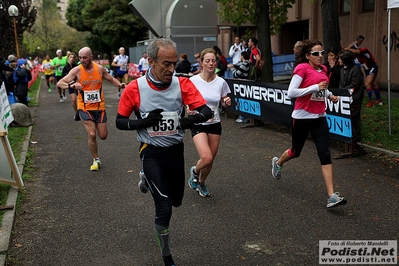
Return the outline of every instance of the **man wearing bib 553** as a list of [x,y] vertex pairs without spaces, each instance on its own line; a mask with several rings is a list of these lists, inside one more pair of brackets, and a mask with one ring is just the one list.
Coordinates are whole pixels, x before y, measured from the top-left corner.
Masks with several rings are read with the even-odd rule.
[[92,62],[92,50],[88,47],[84,47],[79,52],[79,59],[81,63],[78,67],[73,68],[68,74],[57,83],[58,86],[64,89],[75,89],[78,91],[77,104],[78,113],[85,127],[88,137],[88,146],[93,158],[93,162],[90,168],[91,171],[98,171],[101,163],[98,154],[98,145],[96,140],[97,134],[100,139],[105,140],[108,134],[107,125],[107,117],[105,107],[104,94],[102,86],[102,78],[106,79],[119,88],[124,88],[125,84],[120,82],[109,74],[103,66]]
[[[169,225],[172,214],[172,207],[180,206],[183,198],[185,182],[184,159],[184,146],[183,141],[184,129],[190,128],[196,123],[204,122],[212,117],[212,111],[193,83],[187,78],[174,76],[178,55],[175,44],[172,40],[161,38],[153,41],[149,44],[147,50],[150,67],[145,75],[129,83],[120,99],[116,121],[116,127],[121,130],[136,130],[137,138],[140,143],[139,155],[141,159],[145,177],[145,182],[153,196],[156,214],[154,224],[156,234],[165,266],[176,266],[172,258],[169,242]],[[184,108],[187,104],[191,110],[197,110],[196,114],[184,116]],[[134,111],[136,119],[128,119]]]

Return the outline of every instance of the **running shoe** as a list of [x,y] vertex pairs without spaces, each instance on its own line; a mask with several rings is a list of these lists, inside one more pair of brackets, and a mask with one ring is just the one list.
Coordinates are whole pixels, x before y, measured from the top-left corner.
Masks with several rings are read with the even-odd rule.
[[142,169],[139,173],[140,182],[139,180],[138,184],[139,190],[143,193],[147,193],[150,189],[150,188],[147,183],[143,170]]
[[347,201],[344,197],[341,197],[339,192],[335,192],[328,198],[327,203],[327,208],[328,208],[336,207],[340,205],[344,205],[348,202]]
[[90,168],[91,171],[98,171],[100,167],[101,164],[100,159],[96,158],[98,159],[93,159],[93,163]]
[[372,100],[370,100],[366,105],[366,107],[373,107],[374,105],[374,104]]
[[277,166],[277,162],[279,159],[278,157],[274,157],[272,160],[272,176],[277,180],[281,179],[281,177],[282,167],[278,165]]
[[198,183],[197,189],[196,189],[199,193],[200,196],[205,197],[209,197],[211,195],[209,191],[207,189],[205,184],[201,185],[203,184]]
[[199,175],[194,173],[195,167],[196,166],[192,166],[190,169],[190,177],[188,181],[188,185],[193,189],[197,189],[199,177]]
[[79,113],[79,111],[77,111],[74,117],[74,121],[80,121],[81,119]]
[[64,95],[63,93],[62,97],[65,101],[66,98],[65,93]]
[[382,100],[379,100],[377,99],[374,104],[374,105],[378,105],[382,106],[383,104]]
[[246,118],[242,116],[239,116],[236,120],[237,123],[249,123],[249,118]]
[[48,91],[50,93],[53,91],[51,90],[53,89],[49,88]]
[[64,100],[61,96],[60,101],[61,103],[65,101]]

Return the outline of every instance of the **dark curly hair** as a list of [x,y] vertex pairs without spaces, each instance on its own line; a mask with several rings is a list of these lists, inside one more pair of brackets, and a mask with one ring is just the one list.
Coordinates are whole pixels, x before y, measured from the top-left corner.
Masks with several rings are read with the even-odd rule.
[[295,65],[302,63],[306,63],[310,61],[306,58],[306,55],[309,55],[312,48],[317,45],[321,45],[322,47],[322,43],[318,40],[314,39],[307,39],[302,41],[302,47],[300,55],[296,58]]

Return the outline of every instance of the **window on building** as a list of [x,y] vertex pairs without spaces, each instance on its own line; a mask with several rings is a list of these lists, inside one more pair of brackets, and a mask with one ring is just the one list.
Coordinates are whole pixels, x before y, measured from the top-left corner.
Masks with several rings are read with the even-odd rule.
[[350,0],[340,0],[339,5],[340,3],[340,14],[349,14],[350,12]]
[[373,11],[374,11],[375,1],[376,0],[362,0],[362,12]]

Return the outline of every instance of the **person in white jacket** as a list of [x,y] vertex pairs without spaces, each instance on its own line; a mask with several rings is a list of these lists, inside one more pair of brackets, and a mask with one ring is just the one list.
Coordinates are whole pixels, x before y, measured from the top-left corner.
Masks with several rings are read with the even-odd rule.
[[241,52],[244,51],[244,48],[240,41],[240,37],[236,36],[234,40],[234,44],[230,47],[229,52],[229,57],[233,58],[232,59],[232,64],[235,65],[241,61]]

